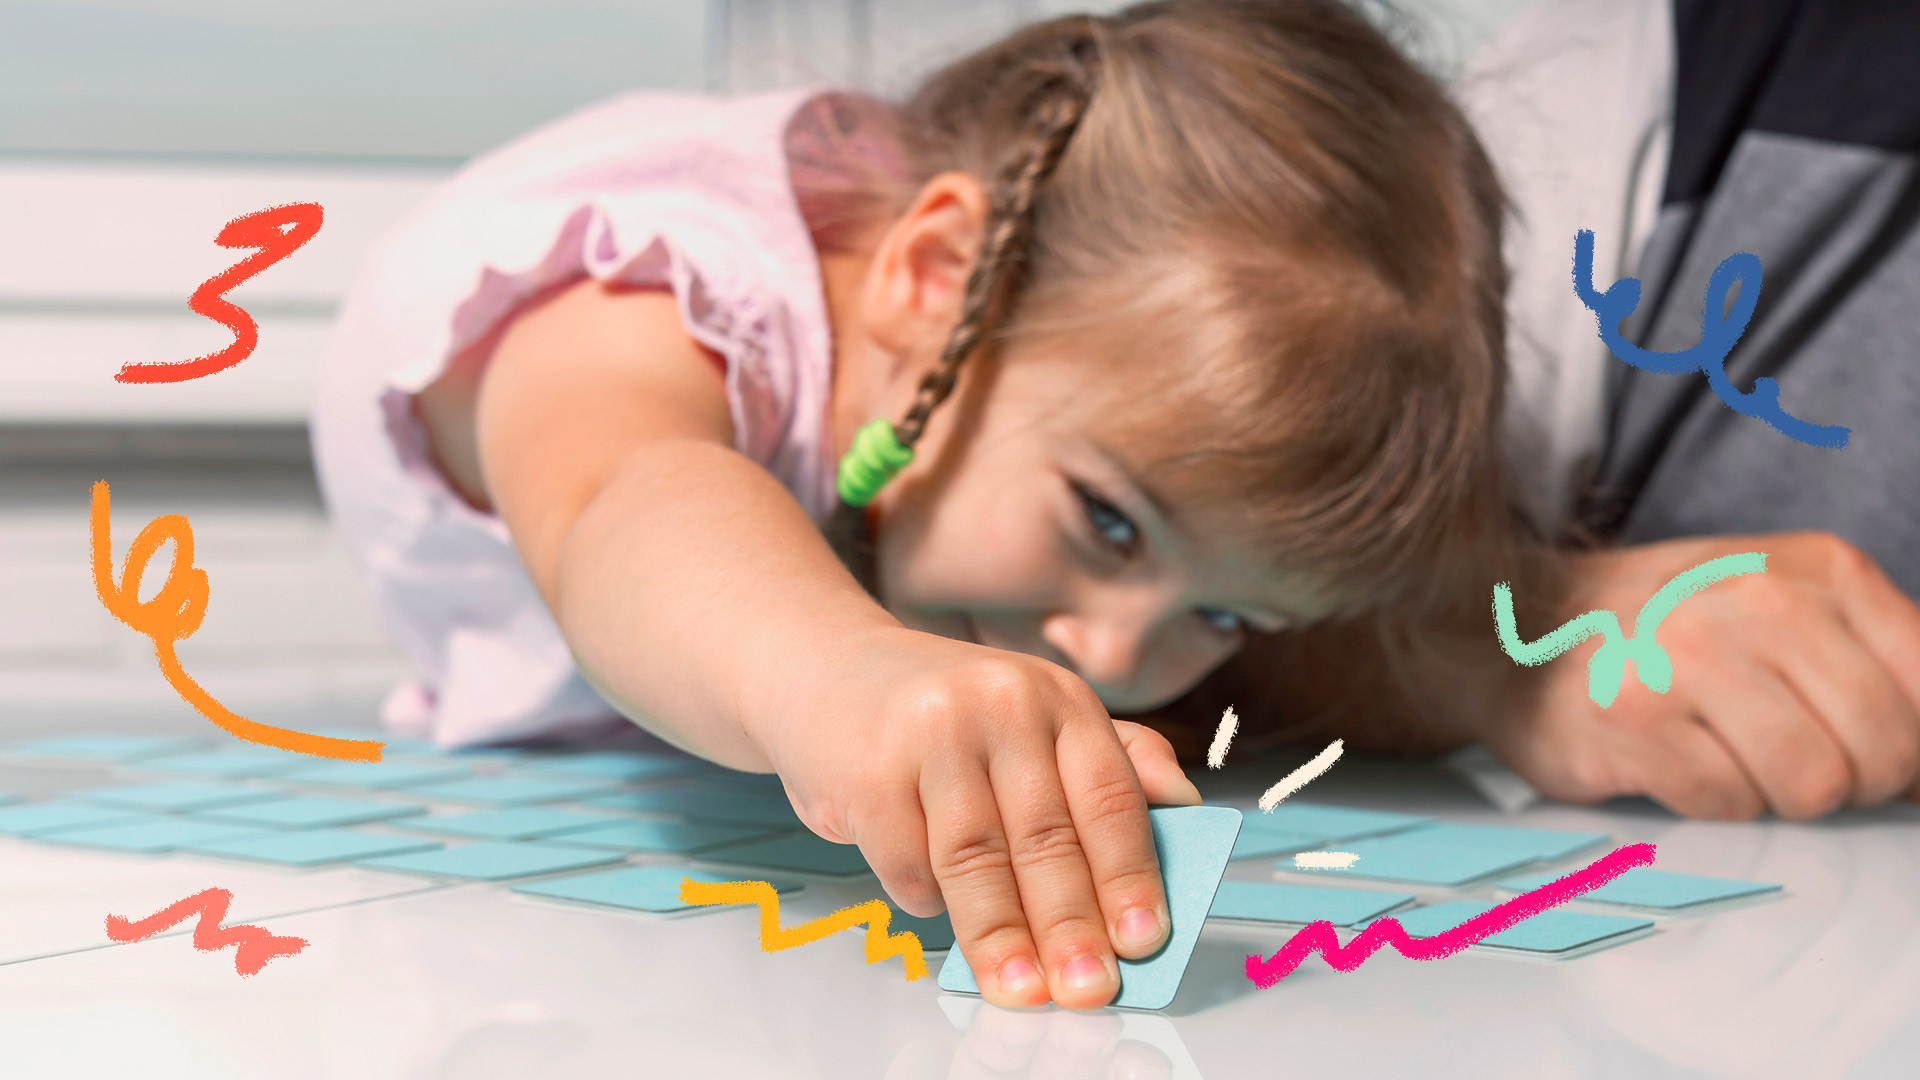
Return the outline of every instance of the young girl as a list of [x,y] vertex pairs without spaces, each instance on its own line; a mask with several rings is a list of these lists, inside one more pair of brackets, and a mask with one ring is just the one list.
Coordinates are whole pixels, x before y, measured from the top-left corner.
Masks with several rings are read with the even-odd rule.
[[[1117,990],[1116,956],[1145,957],[1169,929],[1145,806],[1200,801],[1163,736],[1109,712],[1149,709],[1179,697],[1256,633],[1363,615],[1408,620],[1485,607],[1491,582],[1523,578],[1525,540],[1496,463],[1503,371],[1498,186],[1471,131],[1437,86],[1334,0],[1246,3],[1208,0],[1046,22],[948,67],[897,108],[851,94],[790,93],[729,102],[641,93],[585,110],[474,162],[380,244],[344,309],[316,412],[316,450],[333,513],[365,561],[380,605],[423,676],[387,702],[388,723],[453,744],[524,736],[619,713],[672,743],[735,769],[777,772],[810,829],[861,849],[897,905],[919,916],[945,909],[990,1002],[1098,1007]],[[837,512],[872,527],[873,594],[861,588],[821,533]]]

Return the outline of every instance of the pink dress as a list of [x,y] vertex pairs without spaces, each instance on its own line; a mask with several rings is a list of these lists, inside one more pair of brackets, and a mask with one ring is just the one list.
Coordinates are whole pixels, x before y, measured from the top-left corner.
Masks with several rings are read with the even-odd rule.
[[809,90],[730,100],[655,93],[628,94],[573,114],[475,160],[431,195],[372,249],[333,329],[311,418],[316,464],[332,518],[361,563],[382,619],[415,666],[419,678],[394,689],[382,706],[383,721],[400,733],[454,746],[522,737],[607,720],[616,714],[577,673],[569,650],[497,516],[474,510],[450,489],[429,458],[411,400],[457,354],[487,334],[526,300],[550,285],[583,277],[671,289],[690,336],[722,356],[737,450],[773,473],[817,522],[833,507],[832,452],[826,441],[832,353],[816,251],[790,185],[783,133],[793,115],[813,94]]

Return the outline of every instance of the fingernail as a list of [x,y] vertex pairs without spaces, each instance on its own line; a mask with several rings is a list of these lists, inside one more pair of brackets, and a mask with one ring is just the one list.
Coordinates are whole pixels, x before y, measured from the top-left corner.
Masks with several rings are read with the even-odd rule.
[[1062,971],[1061,980],[1064,987],[1075,990],[1088,989],[1106,984],[1110,980],[1105,963],[1097,956],[1082,956],[1070,962]]
[[1156,913],[1150,909],[1137,907],[1126,912],[1118,923],[1119,944],[1130,949],[1151,944],[1159,938],[1161,929],[1160,921]]
[[999,971],[999,985],[1002,992],[1011,995],[1020,995],[1042,982],[1041,976],[1034,964],[1023,957],[1016,957],[1003,964]]

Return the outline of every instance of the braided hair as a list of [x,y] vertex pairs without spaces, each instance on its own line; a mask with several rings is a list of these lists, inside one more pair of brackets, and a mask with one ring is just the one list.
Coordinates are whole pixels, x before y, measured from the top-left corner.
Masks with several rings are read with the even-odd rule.
[[1068,59],[1037,82],[1028,106],[1027,134],[996,170],[988,189],[989,209],[981,246],[965,284],[960,316],[934,367],[921,378],[906,414],[898,423],[876,418],[861,428],[840,466],[837,487],[840,498],[825,532],[835,551],[870,595],[878,595],[872,524],[866,507],[880,488],[910,461],[932,413],[953,393],[963,363],[976,352],[1013,303],[1023,285],[1037,197],[1056,168],[1091,101],[1093,90],[1090,37],[1069,51]]

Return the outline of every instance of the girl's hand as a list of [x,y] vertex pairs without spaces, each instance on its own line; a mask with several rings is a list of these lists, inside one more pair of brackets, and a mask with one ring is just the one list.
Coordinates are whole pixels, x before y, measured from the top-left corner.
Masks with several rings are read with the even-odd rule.
[[1166,941],[1170,922],[1146,810],[1149,803],[1199,804],[1199,792],[1185,778],[1166,739],[1144,726],[1112,719],[1091,689],[1071,672],[1044,660],[891,626],[838,646],[845,662],[781,668],[785,683],[749,692],[747,727],[785,781],[791,800],[810,828],[831,841],[857,843],[896,905],[923,918],[949,909],[957,939],[988,1002],[1013,1008],[1055,1001],[1068,1008],[1097,1008],[1118,990],[1117,954],[1134,960],[1152,954]]
[[[1749,551],[1767,552],[1766,572],[1722,580],[1685,599],[1660,625],[1655,637],[1673,661],[1673,687],[1663,696],[1628,677],[1612,707],[1603,709],[1586,697],[1586,660],[1599,645],[1598,636],[1544,666],[1531,708],[1490,710],[1482,736],[1500,757],[1552,798],[1581,802],[1643,793],[1683,816],[1743,820],[1768,809],[1784,819],[1810,819],[1844,806],[1865,806],[1896,797],[1920,798],[1920,611],[1864,553],[1831,534],[1804,532],[1738,537],[1689,538],[1574,557],[1574,594],[1559,620],[1596,608],[1615,610],[1628,633],[1640,606],[1673,576],[1717,556]],[[1554,626],[1520,627],[1522,637],[1538,638]]]

